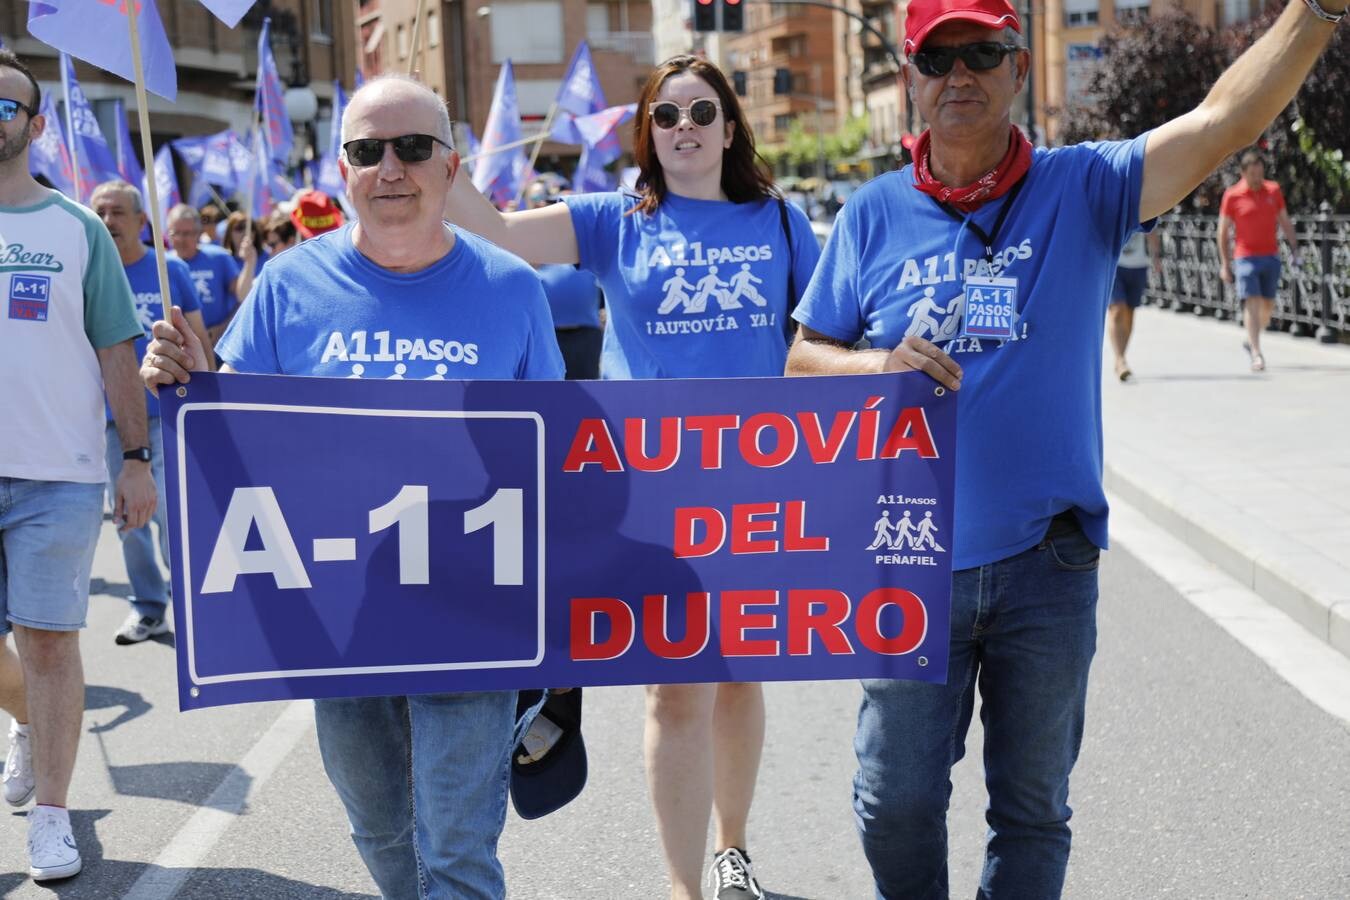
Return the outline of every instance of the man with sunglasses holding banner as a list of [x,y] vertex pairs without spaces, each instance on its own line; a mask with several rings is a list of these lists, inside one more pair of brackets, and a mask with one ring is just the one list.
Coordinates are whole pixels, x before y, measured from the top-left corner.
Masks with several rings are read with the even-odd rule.
[[[796,316],[803,327],[787,363],[791,375],[922,370],[960,394],[950,664],[945,685],[892,681],[866,682],[856,741],[855,813],[880,897],[933,898],[948,896],[946,818],[952,765],[962,757],[977,683],[981,692],[989,835],[979,897],[1031,900],[1061,896],[1070,847],[1068,780],[1080,746],[1089,666],[1096,646],[1097,558],[1107,542],[1107,505],[1103,489],[1100,390],[1104,318],[1119,254],[1127,239],[1186,196],[1227,156],[1253,143],[1296,92],[1345,12],[1346,0],[1293,0],[1269,31],[1225,72],[1200,107],[1134,140],[1036,150],[1011,123],[1010,110],[1031,66],[1017,13],[1007,0],[911,0],[907,13],[903,84],[929,127],[914,146],[914,165],[880,177],[858,191],[844,208]],[[851,350],[861,336],[873,349]]]
[[[137,380],[133,340],[142,334],[118,252],[102,222],[88,209],[35,181],[29,171],[30,142],[44,132],[39,86],[30,72],[10,51],[0,50],[0,315],[0,375],[5,407],[0,419],[0,706],[13,716],[3,777],[4,800],[17,807],[36,801],[27,817],[29,872],[37,882],[77,875],[82,864],[65,806],[85,709],[79,631],[85,626],[91,566],[102,520],[102,499],[107,480],[103,399],[106,389],[123,460],[114,488],[114,520],[124,533],[144,526],[156,506],[143,392]],[[6,647],[5,635],[14,630],[20,660]]]
[[[459,167],[445,105],[429,88],[401,75],[369,80],[351,99],[342,121],[343,154],[338,163],[357,221],[300,244],[269,262],[216,348],[224,372],[396,379],[562,379],[563,366],[542,286],[530,267],[484,240],[441,221],[446,198]],[[346,808],[355,844],[383,896],[391,898],[500,898],[506,891],[495,848],[505,819],[510,752],[515,743],[516,691],[322,699],[315,704],[319,743],[326,771]],[[157,321],[141,373],[148,387],[188,380],[192,371],[205,371],[205,353],[176,307],[171,322]]]

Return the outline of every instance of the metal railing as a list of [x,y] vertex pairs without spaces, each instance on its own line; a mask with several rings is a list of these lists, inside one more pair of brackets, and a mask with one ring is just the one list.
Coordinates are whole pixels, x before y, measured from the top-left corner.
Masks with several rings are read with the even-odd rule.
[[[1283,263],[1272,325],[1300,336],[1316,336],[1319,340],[1330,343],[1350,338],[1350,216],[1324,213],[1292,217],[1297,237],[1300,265],[1292,266],[1289,249],[1282,241],[1281,255]],[[1234,286],[1221,282],[1216,217],[1175,214],[1161,218],[1157,231],[1163,242],[1163,276],[1151,279],[1147,301],[1164,308],[1224,319],[1240,317],[1239,301]]]

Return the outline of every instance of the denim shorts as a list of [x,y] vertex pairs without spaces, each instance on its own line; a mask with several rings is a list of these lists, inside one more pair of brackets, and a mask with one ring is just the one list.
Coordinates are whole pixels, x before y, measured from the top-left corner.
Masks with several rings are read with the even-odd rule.
[[44,481],[0,477],[0,636],[9,632],[13,623],[45,631],[75,631],[84,627],[87,610],[91,567],[101,525],[104,484]]
[[1133,309],[1140,306],[1148,284],[1148,267],[1130,267],[1118,266],[1111,295],[1111,303],[1124,303]]
[[1234,263],[1234,274],[1239,296],[1242,299],[1253,297],[1276,298],[1281,271],[1281,262],[1279,256],[1253,256],[1237,258]]

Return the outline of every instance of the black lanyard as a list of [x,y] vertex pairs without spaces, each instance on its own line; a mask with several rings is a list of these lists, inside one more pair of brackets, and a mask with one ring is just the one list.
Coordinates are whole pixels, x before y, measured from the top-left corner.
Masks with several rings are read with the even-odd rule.
[[935,201],[940,208],[955,220],[971,230],[983,243],[986,251],[986,261],[992,263],[994,259],[994,248],[995,238],[1004,223],[1011,208],[1026,179],[1025,173],[1011,189],[994,222],[991,230],[988,234],[974,221],[973,213],[964,216],[947,202]]

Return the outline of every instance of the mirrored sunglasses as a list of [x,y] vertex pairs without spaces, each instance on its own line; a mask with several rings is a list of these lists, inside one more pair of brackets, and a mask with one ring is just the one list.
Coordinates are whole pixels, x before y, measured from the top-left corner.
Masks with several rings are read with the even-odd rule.
[[678,124],[683,114],[687,114],[691,122],[697,127],[707,127],[715,121],[720,108],[719,104],[711,99],[702,98],[694,100],[688,107],[682,107],[672,101],[663,101],[649,105],[649,113],[655,125],[664,130],[674,129]]
[[30,118],[36,115],[37,111],[22,102],[13,99],[5,98],[0,98],[0,121],[10,121],[14,119],[20,109],[27,112]]
[[451,145],[433,136],[425,134],[410,134],[391,138],[367,138],[351,140],[343,144],[343,149],[350,164],[357,167],[366,167],[378,164],[384,156],[384,144],[391,144],[398,159],[404,163],[422,162],[430,158],[435,144],[439,144],[453,151]]
[[953,47],[936,47],[923,49],[912,54],[911,59],[920,73],[929,77],[941,77],[950,73],[958,57],[970,71],[985,71],[993,69],[1000,65],[1005,56],[1023,49],[1017,45],[994,42],[976,42]]

